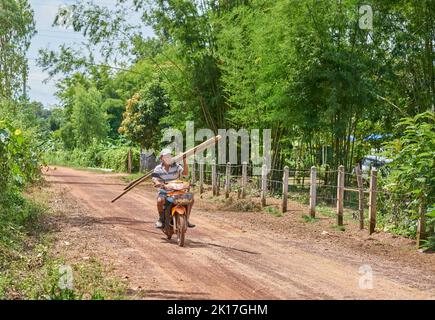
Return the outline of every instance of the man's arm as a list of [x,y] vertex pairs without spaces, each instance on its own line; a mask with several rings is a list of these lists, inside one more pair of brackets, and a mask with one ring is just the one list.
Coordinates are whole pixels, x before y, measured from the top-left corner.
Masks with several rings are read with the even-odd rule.
[[152,178],[152,182],[153,182],[155,187],[158,187],[162,185],[163,183],[161,179],[160,178],[159,174],[155,171],[154,171],[151,176]]

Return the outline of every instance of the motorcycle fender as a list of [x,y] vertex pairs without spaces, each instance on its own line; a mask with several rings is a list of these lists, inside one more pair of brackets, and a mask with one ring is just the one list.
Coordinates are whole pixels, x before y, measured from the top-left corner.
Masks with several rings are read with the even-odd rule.
[[172,209],[171,214],[172,212],[172,216],[176,215],[174,214],[177,213],[181,215],[184,215],[186,212],[186,208],[183,206],[174,206]]

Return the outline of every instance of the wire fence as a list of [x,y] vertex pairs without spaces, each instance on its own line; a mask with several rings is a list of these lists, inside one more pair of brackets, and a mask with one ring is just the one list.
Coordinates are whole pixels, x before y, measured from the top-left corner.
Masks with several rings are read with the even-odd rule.
[[[215,184],[219,194],[230,193],[237,193],[240,198],[241,189],[247,195],[251,197],[260,197],[263,191],[266,197],[274,197],[283,196],[283,188],[284,184],[283,180],[284,172],[288,171],[287,186],[287,197],[290,199],[297,199],[305,203],[309,202],[311,183],[311,169],[303,168],[269,169],[266,176],[258,175],[253,175],[254,169],[261,173],[261,166],[257,166],[250,164],[215,164],[216,178]],[[362,172],[359,176],[353,168],[352,172],[343,172],[344,183],[343,200],[343,207],[347,209],[357,210],[362,207],[367,209],[369,205],[370,173]],[[341,171],[323,167],[317,167],[315,180],[316,192],[316,203],[329,206],[336,206],[338,199],[338,177]],[[190,177],[195,184],[201,183],[204,190],[211,190],[213,183],[213,169],[211,164],[204,164],[201,166],[198,163],[191,165]],[[403,195],[398,195],[381,188],[370,191],[378,196],[378,200],[383,203],[389,202],[393,202],[393,198],[401,199],[408,198]],[[202,183],[199,181],[200,175],[199,171],[201,167],[203,169],[202,178]],[[363,189],[364,197],[359,197],[359,190]],[[246,172],[245,183],[243,176],[243,166]],[[394,207],[399,208],[404,204],[396,203]],[[357,182],[360,177],[360,184]],[[264,182],[265,188],[262,187]]]
[[[328,167],[296,168],[285,167],[282,169],[274,168],[267,170],[261,167],[250,164],[211,164],[192,164],[190,172],[190,179],[201,186],[200,191],[212,190],[214,195],[222,195],[226,197],[236,194],[238,199],[247,198],[259,198],[263,206],[267,204],[271,198],[282,198],[281,208],[282,212],[286,212],[289,199],[309,205],[310,215],[314,218],[316,211],[316,206],[328,206],[336,212],[338,226],[343,225],[343,219],[344,209],[352,211],[352,217],[359,220],[361,229],[367,224],[370,235],[375,231],[377,212],[389,217],[392,222],[409,219],[410,215],[410,208],[416,203],[411,194],[401,194],[390,191],[384,187],[383,174],[378,175],[377,169],[373,169],[369,172],[362,172],[358,166],[346,172],[342,165],[336,170]],[[425,219],[422,213],[417,228],[417,234],[424,232],[424,224],[420,220]],[[415,204],[412,210],[415,210]],[[423,226],[421,230],[419,226]]]

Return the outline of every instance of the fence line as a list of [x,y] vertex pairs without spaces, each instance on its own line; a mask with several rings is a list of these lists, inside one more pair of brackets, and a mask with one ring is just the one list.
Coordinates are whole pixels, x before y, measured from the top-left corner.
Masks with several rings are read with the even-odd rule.
[[[314,166],[309,169],[290,169],[287,165],[282,169],[267,169],[263,165],[261,175],[249,176],[250,169],[261,167],[244,163],[236,165],[230,163],[224,164],[209,164],[203,163],[198,165],[192,164],[190,174],[191,180],[194,184],[199,173],[199,190],[201,194],[205,191],[205,183],[211,184],[213,196],[219,196],[223,187],[224,196],[228,198],[231,192],[237,191],[239,198],[244,199],[248,193],[253,193],[260,198],[262,206],[267,205],[267,196],[281,194],[281,212],[287,212],[289,191],[307,195],[310,215],[315,218],[317,205],[322,202],[336,203],[337,225],[343,225],[343,213],[346,205],[354,205],[358,215],[360,229],[364,229],[365,209],[368,208],[368,230],[369,234],[375,233],[378,197],[390,199],[400,194],[379,188],[377,181],[377,171],[374,167],[369,174],[363,174],[359,164],[350,172],[345,172],[343,165],[334,170],[323,167],[318,168]],[[423,239],[424,214],[420,214],[418,225],[418,242]],[[283,179],[278,180],[279,173]],[[332,179],[337,179],[334,185]]]

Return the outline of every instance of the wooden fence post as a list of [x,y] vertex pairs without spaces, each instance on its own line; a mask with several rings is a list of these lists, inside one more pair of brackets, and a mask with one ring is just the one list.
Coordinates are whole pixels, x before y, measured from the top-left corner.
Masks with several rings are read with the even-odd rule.
[[288,191],[289,173],[289,167],[285,165],[283,175],[282,194],[282,211],[283,213],[287,211],[288,197]]
[[310,182],[310,216],[314,218],[315,217],[316,203],[316,192],[317,176],[316,167],[314,166],[311,167]]
[[375,232],[376,222],[376,214],[377,206],[376,208],[377,190],[377,170],[376,168],[372,168],[371,173],[370,183],[369,204],[369,235],[370,235]]
[[294,178],[295,184],[300,184],[300,176],[299,169],[300,165],[299,164],[299,160],[296,164],[295,173],[295,180]]
[[357,178],[358,191],[359,199],[358,203],[359,203],[358,209],[359,211],[359,226],[360,230],[364,229],[364,191],[363,180],[361,171],[360,164],[355,165],[355,171]]
[[127,170],[130,175],[132,172],[132,152],[131,147],[128,151],[127,158]]
[[267,166],[265,163],[262,167],[261,187],[261,204],[262,206],[266,206],[266,202],[267,186]]
[[425,212],[423,203],[420,203],[419,210],[419,218],[417,228],[417,234],[416,241],[417,249],[421,247],[422,243],[423,242],[421,241],[426,239],[426,212]]
[[193,162],[191,166],[191,183],[192,185],[195,184],[196,180],[195,167],[195,162]]
[[217,178],[216,183],[216,195],[218,196],[220,195],[220,191],[221,179],[220,180],[221,176],[219,172],[217,172],[216,177]]
[[343,206],[344,186],[344,166],[340,165],[338,169],[337,190],[337,225],[342,227],[343,223]]
[[229,197],[230,187],[230,180],[231,164],[229,161],[226,166],[226,170],[225,187],[225,198],[227,198]]
[[243,200],[246,196],[246,192],[247,178],[247,163],[246,161],[242,163],[242,176],[241,193],[241,197]]
[[213,196],[216,196],[217,194],[217,179],[216,168],[216,164],[214,163],[211,164],[212,174],[212,190]]
[[199,171],[200,169],[199,174],[200,183],[199,190],[200,194],[202,194],[204,190],[203,186],[204,180],[204,163],[201,161],[199,165]]

